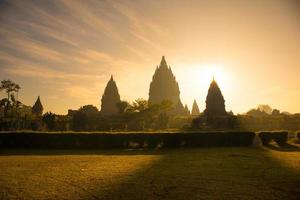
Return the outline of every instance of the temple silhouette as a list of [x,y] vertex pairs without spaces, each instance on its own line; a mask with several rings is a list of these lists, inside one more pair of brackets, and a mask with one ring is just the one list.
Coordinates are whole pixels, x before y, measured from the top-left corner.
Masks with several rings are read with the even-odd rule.
[[207,96],[206,101],[206,108],[204,112],[205,116],[210,117],[226,116],[227,114],[225,107],[225,101],[221,91],[217,83],[213,77],[213,80],[210,85]]
[[191,113],[192,116],[196,116],[200,115],[200,110],[196,101],[197,100],[194,100]]
[[188,106],[184,107],[183,105],[180,98],[180,92],[178,83],[176,80],[175,76],[174,76],[170,66],[168,66],[164,56],[163,56],[161,60],[160,64],[156,69],[151,82],[150,85],[149,93],[149,97],[148,101],[149,105],[154,104],[158,104],[165,100],[172,102],[173,106],[172,114],[175,115],[188,115],[191,113],[190,112],[187,107]]
[[39,116],[41,116],[43,113],[43,106],[40,99],[40,97],[39,95],[36,101],[32,107],[32,114]]
[[120,101],[120,97],[116,83],[114,80],[112,74],[111,77],[107,84],[102,97],[101,102],[101,114],[104,115],[112,115],[118,113],[118,108],[117,106]]
[[[163,55],[159,66],[157,66],[151,81],[149,91],[148,105],[159,104],[165,101],[170,101],[172,104],[172,109],[169,114],[176,116],[198,116],[201,114],[198,106],[196,100],[194,100],[191,112],[186,104],[184,107],[180,98],[180,91],[178,83],[172,71],[170,66],[168,66],[166,60]],[[221,91],[217,83],[214,78],[209,88],[206,100],[206,108],[203,113],[206,117],[210,118],[213,117],[226,116],[227,114],[225,107],[225,101]],[[118,109],[117,105],[121,102],[120,97],[116,83],[112,75],[107,84],[102,97],[101,102],[101,111],[102,115],[113,115],[118,113]]]

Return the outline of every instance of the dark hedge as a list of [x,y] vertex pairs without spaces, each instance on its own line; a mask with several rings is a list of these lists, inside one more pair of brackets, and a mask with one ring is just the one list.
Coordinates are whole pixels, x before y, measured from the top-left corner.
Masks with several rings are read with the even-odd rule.
[[259,135],[260,138],[263,144],[263,145],[267,145],[273,140],[279,145],[281,146],[286,144],[288,139],[288,132],[260,132]]
[[177,133],[115,133],[111,134],[107,133],[48,133],[22,132],[18,132],[16,133],[0,133],[0,148],[4,149],[11,148],[23,148],[68,149],[77,148],[88,149],[133,148],[168,148],[191,147],[213,147],[236,146],[251,146],[256,133],[250,132],[221,132]]

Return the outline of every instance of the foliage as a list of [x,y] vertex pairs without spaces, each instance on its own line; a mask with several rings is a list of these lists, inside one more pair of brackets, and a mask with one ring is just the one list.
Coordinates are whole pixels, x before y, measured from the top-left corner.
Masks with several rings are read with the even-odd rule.
[[68,148],[101,148],[105,149],[110,148],[162,148],[197,147],[211,147],[234,146],[248,146],[252,145],[255,133],[251,132],[203,132],[181,133],[129,133],[125,134],[119,133],[114,134],[98,133],[92,133],[88,134],[82,133],[56,133],[50,134],[42,132],[38,133],[32,132],[19,132],[15,133],[0,133],[0,140],[1,148],[57,148],[61,149]]
[[72,126],[73,130],[78,130],[76,131],[85,130],[89,131],[97,129],[96,128],[96,125],[99,118],[100,114],[98,110],[95,106],[90,105],[86,105],[82,107],[76,112],[75,112],[72,118]]
[[260,131],[259,136],[264,146],[265,145],[269,145],[269,143],[273,140],[279,145],[281,146],[286,144],[286,143],[288,139],[288,132],[261,132]]
[[42,118],[42,121],[45,123],[48,130],[54,130],[55,126],[55,123],[56,115],[50,112],[48,112],[44,114]]

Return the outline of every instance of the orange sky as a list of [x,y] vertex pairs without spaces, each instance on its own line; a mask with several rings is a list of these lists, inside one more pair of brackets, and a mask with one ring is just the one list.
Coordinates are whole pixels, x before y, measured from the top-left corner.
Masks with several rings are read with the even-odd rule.
[[182,102],[191,107],[193,100],[197,100],[201,111],[205,106],[205,100],[210,80],[214,74],[225,96],[227,110],[231,110],[235,113],[243,113],[260,104],[268,104],[283,111],[300,112],[300,36],[300,5],[297,0],[236,0],[182,1],[168,0],[162,1],[134,0],[98,1],[94,0],[78,1],[61,0],[47,1],[12,0],[0,2],[0,78],[13,80],[21,85],[20,99],[24,104],[32,105],[39,94],[46,111],[52,111],[58,113],[66,113],[68,108],[76,109],[83,105],[90,104],[100,107],[100,99],[110,75],[114,75],[122,99],[131,101],[140,97],[147,99],[150,81],[156,67],[159,63],[162,55],[166,55],[166,59],[179,83]]

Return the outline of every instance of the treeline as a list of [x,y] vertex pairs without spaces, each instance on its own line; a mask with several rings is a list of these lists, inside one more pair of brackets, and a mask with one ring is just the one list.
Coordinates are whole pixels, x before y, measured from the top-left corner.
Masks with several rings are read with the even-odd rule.
[[0,130],[4,131],[13,130],[23,130],[46,131],[124,131],[133,131],[156,130],[169,129],[167,128],[179,129],[183,127],[187,127],[191,124],[192,118],[187,116],[174,116],[172,113],[172,104],[168,101],[164,101],[160,104],[148,105],[147,101],[142,99],[138,99],[131,103],[122,100],[118,105],[119,113],[112,115],[103,115],[94,105],[87,105],[83,106],[77,110],[69,110],[68,115],[58,115],[51,112],[47,112],[42,115],[37,115],[31,112],[31,107],[26,108],[12,109],[15,111],[0,117]]
[[[123,131],[154,130],[158,130],[170,128],[180,128],[186,126],[188,126],[191,120],[189,117],[174,117],[172,114],[172,104],[168,101],[164,101],[160,104],[148,105],[147,101],[143,99],[138,99],[131,103],[125,101],[121,101],[117,106],[119,111],[117,114],[111,115],[103,115],[95,106],[89,105],[84,106],[77,110],[69,110],[68,117],[68,129],[76,131]],[[55,126],[57,120],[55,115],[51,113],[47,113],[43,116],[43,120],[48,130],[58,130]]]
[[195,117],[188,114],[177,116],[175,106],[169,101],[164,101],[159,104],[155,104],[149,105],[147,100],[142,99],[138,99],[131,103],[126,101],[122,101],[117,104],[118,112],[113,115],[106,115],[102,113],[94,105],[87,105],[83,106],[77,110],[69,110],[68,115],[60,115],[50,112],[43,114],[43,109],[39,97],[33,107],[25,105],[19,101],[19,90],[22,88],[17,84],[9,80],[5,80],[1,82],[0,90],[6,92],[6,97],[0,100],[0,131],[28,130],[43,131],[151,131],[167,129],[184,130],[203,130],[201,131],[213,130],[269,131],[280,130],[296,131],[300,130],[300,114],[291,114],[274,109],[267,105],[261,105],[256,109],[252,109],[244,115],[235,115],[229,111],[226,116],[216,117],[208,117],[201,113]]

